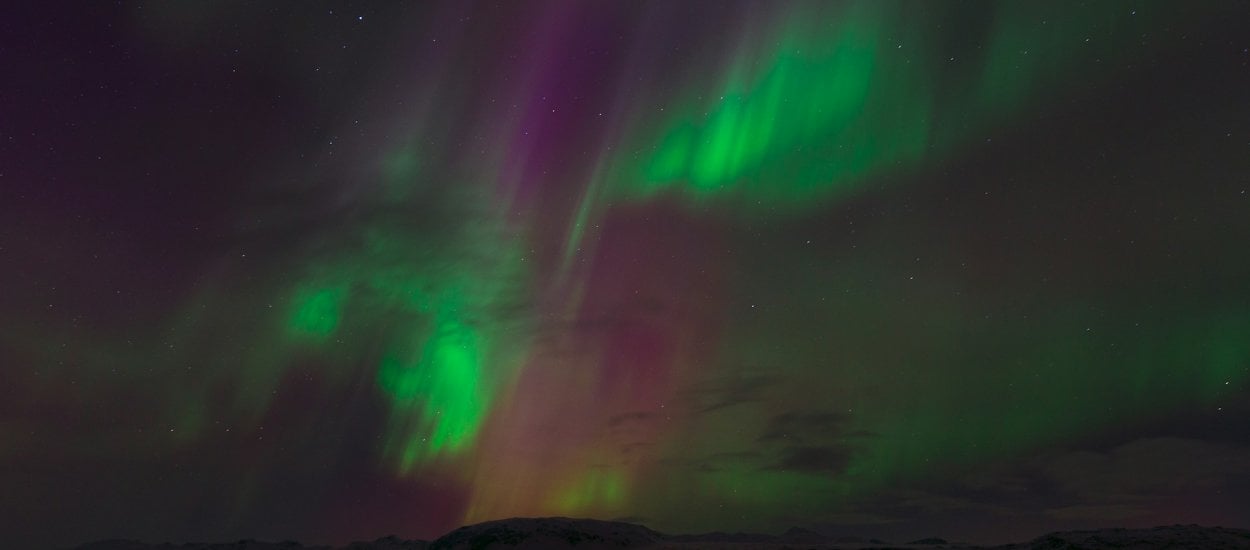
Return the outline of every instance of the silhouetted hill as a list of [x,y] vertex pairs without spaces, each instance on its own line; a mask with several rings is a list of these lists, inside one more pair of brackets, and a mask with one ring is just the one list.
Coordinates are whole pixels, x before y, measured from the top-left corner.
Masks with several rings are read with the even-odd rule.
[[[274,543],[258,541],[247,539],[234,542],[216,543],[188,543],[176,544],[168,543],[150,544],[132,540],[118,539],[111,539],[86,544],[76,547],[76,550],[331,550],[329,546],[305,546],[295,541],[286,541]],[[376,547],[368,546],[370,550]]]
[[429,549],[458,549],[504,548],[531,549],[576,547],[589,549],[604,548],[634,548],[655,545],[665,540],[667,536],[640,525],[621,522],[556,517],[552,518],[516,518],[486,522],[459,528],[431,542]]
[[[604,549],[613,548],[763,550],[800,549],[855,549],[984,548],[994,550],[1132,550],[1169,549],[1219,550],[1250,549],[1250,530],[1192,525],[1165,526],[1146,529],[1107,529],[1054,532],[1026,542],[988,547],[948,542],[938,538],[925,538],[905,544],[891,544],[875,539],[867,540],[851,537],[833,538],[811,530],[793,528],[780,535],[716,532],[700,534],[667,535],[638,524],[599,520],[553,517],[549,518],[516,518],[492,521],[461,527],[432,541],[406,540],[391,536],[368,542],[356,542],[342,548],[347,550],[522,549]],[[78,546],[77,550],[299,550],[330,549],[325,546],[305,546],[291,541],[272,543],[245,540],[229,543],[148,544],[129,540],[108,540]]]
[[429,547],[429,542],[424,540],[405,540],[392,535],[369,542],[362,541],[349,544],[344,550],[424,550]]
[[1039,537],[1027,543],[1008,546],[1014,548],[1034,550],[1064,549],[1079,550],[1126,549],[1153,549],[1157,548],[1223,550],[1250,548],[1250,530],[1192,525],[1157,526],[1149,529],[1125,529],[1121,528],[1056,532]]
[[[335,550],[334,547],[322,545],[306,546],[293,540],[274,543],[257,541],[249,539],[222,543],[188,543],[176,544],[168,543],[150,544],[132,540],[112,539],[81,545],[74,550]],[[390,536],[370,541],[352,542],[342,550],[423,550],[428,547],[429,542],[421,540],[404,540],[394,536]]]

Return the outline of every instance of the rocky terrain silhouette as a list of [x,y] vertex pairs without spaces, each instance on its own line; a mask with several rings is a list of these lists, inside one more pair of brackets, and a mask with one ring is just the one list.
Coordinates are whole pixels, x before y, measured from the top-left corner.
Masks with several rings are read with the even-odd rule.
[[797,550],[802,549],[906,549],[929,548],[1016,550],[1096,550],[1201,549],[1205,550],[1250,549],[1250,530],[1192,525],[1178,525],[1139,529],[1115,528],[1053,532],[1025,542],[993,546],[980,546],[931,537],[903,543],[843,536],[835,537],[796,527],[778,535],[754,533],[712,533],[672,535],[659,532],[638,524],[613,521],[551,517],[547,518],[515,518],[485,522],[458,528],[432,541],[403,539],[393,536],[353,543],[342,547],[306,546],[294,541],[268,542],[249,540],[220,543],[146,543],[129,540],[106,540],[77,546],[76,550],[422,550],[555,549],[569,548],[598,549],[642,548],[653,549]]

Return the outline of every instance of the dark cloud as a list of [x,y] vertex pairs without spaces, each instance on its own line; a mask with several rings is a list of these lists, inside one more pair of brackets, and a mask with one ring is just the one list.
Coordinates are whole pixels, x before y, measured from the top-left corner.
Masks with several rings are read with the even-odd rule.
[[659,464],[702,472],[717,472],[725,470],[754,470],[759,469],[758,465],[764,457],[763,453],[756,451],[731,451],[713,453],[708,455],[689,459],[673,458],[667,458],[659,460]]
[[840,413],[825,411],[815,412],[788,412],[773,417],[757,439],[762,442],[771,441],[790,441],[796,443],[817,440],[836,440],[846,435],[845,431],[846,415]]
[[751,375],[751,376],[728,378],[705,386],[692,389],[685,392],[703,406],[697,412],[706,413],[742,404],[762,401],[767,391],[780,381],[781,377],[770,375]]
[[1137,439],[1103,452],[1079,450],[1061,454],[1040,466],[1041,472],[1072,505],[1054,508],[1048,512],[1067,518],[1082,514],[1104,517],[1108,514],[1126,514],[1142,503],[1197,491],[1205,492],[1218,490],[1235,479],[1250,477],[1250,447],[1219,444],[1201,440],[1170,437]]
[[644,422],[651,420],[655,415],[655,413],[640,411],[621,413],[610,417],[607,422],[609,428],[617,428],[631,423]]
[[793,472],[816,474],[838,474],[844,471],[850,460],[852,452],[847,448],[839,446],[802,446],[786,448],[778,461],[764,469]]
[[880,503],[865,503],[864,509],[880,513],[901,513],[900,506],[911,506],[910,512],[932,512],[969,503],[994,503],[993,508],[1062,519],[1086,518],[1095,521],[1144,516],[1165,506],[1170,499],[1190,494],[1209,494],[1250,480],[1250,447],[1173,437],[1147,437],[1133,440],[1101,450],[1077,449],[1056,450],[1023,457],[1013,462],[967,468],[934,465],[934,470],[948,472],[934,480],[886,494]]
[[725,452],[715,453],[704,458],[697,463],[697,470],[703,472],[711,472],[720,471],[725,469],[742,468],[758,462],[763,456],[760,452],[754,451],[737,451],[735,452]]
[[[849,518],[864,516],[863,525],[873,524],[867,519],[893,520],[897,528],[926,534],[940,528],[958,532],[957,526],[983,524],[1005,521],[1038,532],[1063,528],[1090,528],[1111,525],[1148,525],[1178,521],[1227,523],[1228,508],[1237,506],[1234,496],[1250,485],[1250,447],[1170,436],[1137,438],[1115,445],[1101,445],[1096,451],[1085,448],[1049,450],[1008,462],[970,467],[934,465],[935,474],[929,479],[896,486],[848,503]],[[804,458],[788,447],[782,458]],[[1223,493],[1230,495],[1224,500],[1212,496]],[[1176,510],[1185,510],[1186,517],[1177,516]],[[839,526],[856,522],[838,521]]]

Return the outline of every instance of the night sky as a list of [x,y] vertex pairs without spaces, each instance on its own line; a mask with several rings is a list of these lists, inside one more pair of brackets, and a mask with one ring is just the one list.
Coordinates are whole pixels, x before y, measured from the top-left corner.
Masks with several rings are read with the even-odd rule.
[[20,547],[69,545],[112,536],[161,541],[264,539],[335,543],[387,535],[429,539],[463,524],[505,517],[557,515],[635,521],[666,532],[809,529],[901,540],[932,535],[987,543],[1026,539],[1051,529],[1184,523],[1250,527],[1250,4],[1215,2],[595,2],[438,2],[434,3],[13,2],[0,21],[0,532]]

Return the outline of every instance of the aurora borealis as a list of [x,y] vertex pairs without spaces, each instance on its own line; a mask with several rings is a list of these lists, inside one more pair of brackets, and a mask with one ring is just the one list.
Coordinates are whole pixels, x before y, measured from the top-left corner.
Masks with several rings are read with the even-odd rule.
[[0,91],[0,524],[27,547],[61,546],[114,536],[160,541],[266,538],[338,543],[390,534],[426,539],[463,524],[513,516],[623,517],[667,532],[810,529],[895,538],[934,535],[991,543],[1063,528],[1195,523],[1247,527],[1250,493],[1250,9],[1235,2],[859,2],[91,3],[17,6],[0,23],[6,80]]

